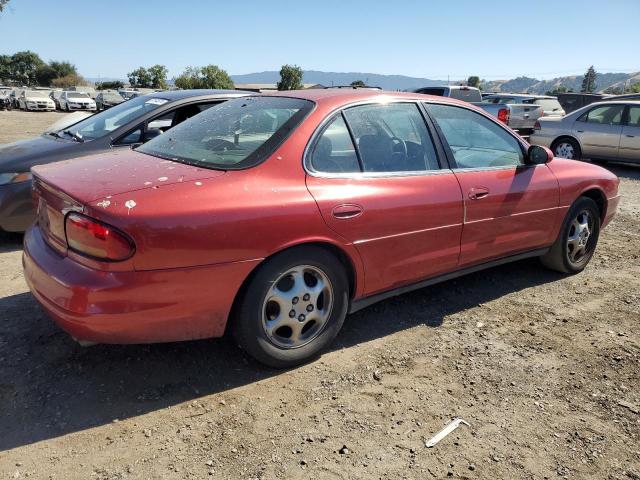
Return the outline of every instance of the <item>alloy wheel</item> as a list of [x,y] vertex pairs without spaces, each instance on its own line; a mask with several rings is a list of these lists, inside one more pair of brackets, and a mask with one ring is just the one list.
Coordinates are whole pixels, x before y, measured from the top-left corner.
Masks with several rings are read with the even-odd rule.
[[590,212],[586,210],[581,210],[576,216],[569,227],[567,238],[567,253],[569,261],[574,264],[579,263],[586,255],[590,254],[593,247],[589,240],[594,230],[594,221]]
[[280,348],[287,349],[297,348],[309,343],[319,336],[327,324],[331,314],[334,301],[333,288],[327,275],[318,267],[307,265],[301,265],[290,269],[279,276],[271,286],[264,299],[262,310],[262,326],[267,337],[273,344]]

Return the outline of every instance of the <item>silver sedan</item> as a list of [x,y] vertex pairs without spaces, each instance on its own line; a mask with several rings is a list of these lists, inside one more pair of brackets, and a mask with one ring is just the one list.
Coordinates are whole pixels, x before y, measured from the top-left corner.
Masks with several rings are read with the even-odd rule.
[[605,102],[593,103],[560,118],[541,118],[536,124],[534,133],[530,136],[529,143],[550,147],[556,157],[575,159],[588,158],[640,163],[640,101],[609,101]]

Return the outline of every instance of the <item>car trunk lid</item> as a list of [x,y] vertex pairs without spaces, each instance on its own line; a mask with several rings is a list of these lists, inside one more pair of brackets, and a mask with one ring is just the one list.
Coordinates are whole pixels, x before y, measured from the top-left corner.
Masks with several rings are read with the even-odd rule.
[[128,150],[121,152],[95,155],[44,165],[40,165],[32,168],[33,178],[34,200],[37,206],[37,220],[45,240],[60,253],[66,253],[65,218],[69,211],[86,212],[88,203],[99,201],[105,206],[110,198],[120,194],[184,182],[194,182],[224,175],[224,171],[207,169],[183,164]]

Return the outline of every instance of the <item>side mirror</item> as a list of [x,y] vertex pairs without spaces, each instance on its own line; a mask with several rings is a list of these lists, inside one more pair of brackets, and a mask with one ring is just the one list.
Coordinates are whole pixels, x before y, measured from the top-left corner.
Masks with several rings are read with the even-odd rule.
[[548,163],[554,158],[551,150],[545,147],[537,145],[531,145],[528,150],[527,153],[526,163],[530,165],[535,165]]
[[161,130],[157,128],[150,128],[146,130],[145,131],[142,138],[142,142],[146,142],[163,134],[162,130]]

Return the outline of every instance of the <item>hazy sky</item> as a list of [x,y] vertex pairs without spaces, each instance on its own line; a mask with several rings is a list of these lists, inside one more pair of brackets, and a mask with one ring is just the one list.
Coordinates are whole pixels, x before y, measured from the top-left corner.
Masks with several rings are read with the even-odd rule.
[[583,73],[591,63],[601,72],[613,71],[628,72],[640,70],[640,0],[597,0],[476,1],[456,0],[433,2],[426,0],[361,1],[337,0],[253,1],[138,1],[11,0],[0,19],[0,53],[9,54],[28,49],[37,52],[45,60],[70,60],[85,77],[123,77],[134,68],[159,63],[167,66],[171,77],[178,74],[187,66],[216,64],[233,74],[278,70],[283,63],[293,63],[309,70],[398,74],[439,79],[462,78],[475,74],[487,79],[501,79],[524,75],[543,78]]

